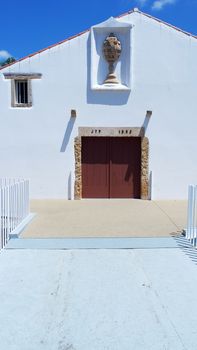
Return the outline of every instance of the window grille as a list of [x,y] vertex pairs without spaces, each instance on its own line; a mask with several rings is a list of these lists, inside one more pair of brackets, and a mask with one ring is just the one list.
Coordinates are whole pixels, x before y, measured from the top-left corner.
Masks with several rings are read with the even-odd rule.
[[16,104],[27,104],[29,103],[28,88],[28,80],[15,80],[15,99]]

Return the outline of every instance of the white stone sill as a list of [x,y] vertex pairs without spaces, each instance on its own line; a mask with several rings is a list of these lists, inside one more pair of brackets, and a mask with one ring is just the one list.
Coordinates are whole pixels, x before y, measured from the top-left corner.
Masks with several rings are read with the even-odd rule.
[[104,85],[94,85],[92,86],[92,90],[99,91],[128,91],[132,90],[127,86],[122,84],[104,84],[106,85],[102,84]]

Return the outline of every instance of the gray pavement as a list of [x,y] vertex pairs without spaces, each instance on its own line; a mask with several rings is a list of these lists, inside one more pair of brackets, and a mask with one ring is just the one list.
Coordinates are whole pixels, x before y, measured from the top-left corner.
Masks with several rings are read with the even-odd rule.
[[84,200],[78,201],[56,200],[31,200],[31,211],[37,213],[32,221],[23,232],[21,236],[24,238],[46,238],[69,237],[160,237],[175,234],[179,232],[186,227],[187,201],[162,201],[124,200]]
[[178,246],[177,243],[178,238],[164,237],[154,238],[156,237],[144,237],[143,239],[139,238],[130,237],[122,238],[112,237],[108,238],[104,237],[100,238],[90,237],[83,238],[24,238],[10,239],[5,249],[58,249],[62,250],[71,249],[147,249],[174,248]]
[[196,301],[197,279],[197,252],[183,240],[182,248],[176,247],[155,249],[146,246],[146,241],[141,237],[141,246],[145,245],[147,249],[91,249],[87,250],[9,249],[2,251],[0,255],[0,298],[1,302],[0,315],[0,350],[85,350],[89,349],[104,350],[196,350],[197,326],[197,305]]
[[20,237],[11,239],[6,248],[0,254],[0,298],[1,302],[0,315],[0,349],[5,350],[119,350],[183,350],[196,350],[197,323],[197,305],[196,301],[197,279],[197,251],[179,234],[186,224],[186,201],[166,201],[156,202],[132,200],[84,201],[44,200],[46,201],[32,201],[31,210],[37,213],[33,221],[29,224]]

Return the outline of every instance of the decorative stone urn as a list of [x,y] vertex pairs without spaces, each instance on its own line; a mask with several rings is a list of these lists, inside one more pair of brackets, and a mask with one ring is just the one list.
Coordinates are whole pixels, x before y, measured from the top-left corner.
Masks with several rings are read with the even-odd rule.
[[104,84],[119,84],[119,82],[114,72],[115,68],[114,67],[114,63],[119,59],[121,52],[121,43],[115,35],[114,33],[110,33],[108,37],[105,40],[103,44],[103,53],[105,58],[109,65],[109,72],[104,82]]

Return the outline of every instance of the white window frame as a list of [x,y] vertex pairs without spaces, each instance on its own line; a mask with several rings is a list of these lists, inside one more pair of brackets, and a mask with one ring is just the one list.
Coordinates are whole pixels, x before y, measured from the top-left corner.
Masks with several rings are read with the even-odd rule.
[[[4,78],[6,79],[10,79],[11,81],[11,107],[27,108],[32,107],[32,85],[31,80],[34,79],[41,79],[42,75],[43,74],[37,73],[32,73],[28,74],[24,73],[4,73]],[[16,96],[16,81],[20,81],[19,80],[23,81],[27,81],[28,87],[27,86],[28,92],[27,90],[28,96],[28,103],[18,103]]]

